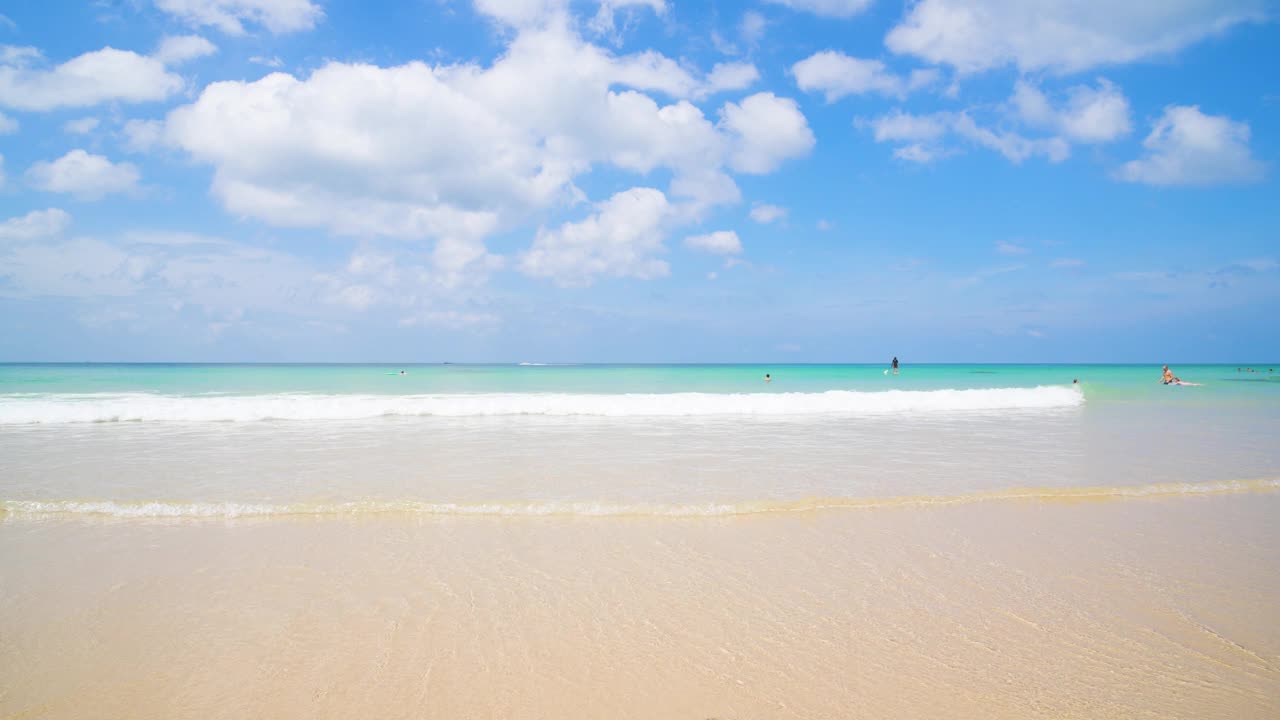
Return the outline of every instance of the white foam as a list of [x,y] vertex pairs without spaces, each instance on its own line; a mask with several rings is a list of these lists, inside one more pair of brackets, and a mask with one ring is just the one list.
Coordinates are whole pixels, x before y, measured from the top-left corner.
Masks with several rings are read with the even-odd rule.
[[315,504],[290,504],[222,502],[75,500],[0,500],[0,515],[33,516],[55,515],[102,516],[117,518],[200,519],[269,517],[298,515],[325,516],[388,514],[523,517],[554,516],[611,517],[626,516],[676,517],[705,517],[956,505],[983,502],[1073,502],[1274,492],[1280,489],[1280,478],[1117,486],[1038,488],[1018,488],[949,496],[852,497],[814,497],[789,500],[761,500],[680,504],[613,503],[588,501],[460,502],[431,502],[415,500],[378,500]]
[[422,416],[467,417],[519,415],[629,417],[857,415],[959,412],[1068,408],[1084,403],[1083,395],[1075,388],[1056,386],[1025,388],[914,391],[716,394],[712,393],[625,394],[566,394],[548,393],[409,395],[353,395],[285,394],[233,396],[182,396],[141,393],[99,394],[0,395],[0,425],[106,422],[243,422],[269,420],[354,420],[387,416]]

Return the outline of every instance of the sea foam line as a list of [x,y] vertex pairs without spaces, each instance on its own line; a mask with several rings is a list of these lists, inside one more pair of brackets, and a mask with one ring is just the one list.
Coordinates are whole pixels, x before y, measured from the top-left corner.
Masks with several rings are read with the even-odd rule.
[[120,518],[223,519],[295,516],[423,515],[521,517],[560,516],[597,517],[712,517],[847,510],[944,506],[991,502],[1033,501],[1045,502],[1112,501],[1129,499],[1275,492],[1280,489],[1280,477],[1191,483],[1165,483],[1136,486],[1113,486],[1013,489],[947,496],[833,497],[717,503],[661,504],[631,504],[566,501],[447,503],[410,500],[304,504],[156,501],[69,500],[0,500],[0,514],[13,517],[70,515]]
[[0,425],[111,422],[242,422],[272,420],[355,420],[387,416],[479,417],[532,415],[543,416],[654,417],[732,416],[863,415],[1069,408],[1081,405],[1085,396],[1076,388],[1059,386],[1043,386],[1031,388],[947,389],[920,391],[832,391],[809,393],[701,393],[693,392],[630,394],[498,393],[477,394],[389,395],[280,394],[231,396],[183,396],[146,393],[96,394],[0,395]]

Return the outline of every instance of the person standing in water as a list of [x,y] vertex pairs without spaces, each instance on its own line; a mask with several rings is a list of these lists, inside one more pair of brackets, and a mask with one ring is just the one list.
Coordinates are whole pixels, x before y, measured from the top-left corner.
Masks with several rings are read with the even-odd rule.
[[895,375],[899,374],[899,359],[895,356],[892,360],[892,373]]
[[771,382],[771,375],[767,373],[764,377],[764,382],[768,383]]

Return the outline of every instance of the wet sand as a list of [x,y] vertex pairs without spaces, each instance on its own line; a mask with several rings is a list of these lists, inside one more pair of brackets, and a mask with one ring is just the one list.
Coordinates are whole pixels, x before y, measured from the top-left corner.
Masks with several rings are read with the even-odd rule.
[[1069,502],[999,500],[954,506],[859,509],[727,518],[424,517],[392,514],[363,517],[168,520],[8,516],[0,519],[0,718],[569,718],[1275,718],[1280,712],[1280,492]]

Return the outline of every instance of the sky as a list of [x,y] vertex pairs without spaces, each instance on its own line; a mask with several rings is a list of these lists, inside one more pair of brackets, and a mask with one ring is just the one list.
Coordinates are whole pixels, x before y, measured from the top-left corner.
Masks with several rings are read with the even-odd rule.
[[895,355],[908,362],[1259,362],[1280,359],[1280,24],[1280,6],[1267,0],[909,0],[401,0],[54,0],[0,5],[0,361],[495,362],[880,362]]

